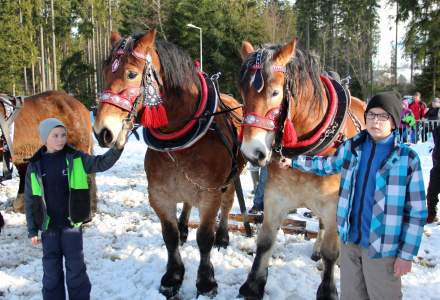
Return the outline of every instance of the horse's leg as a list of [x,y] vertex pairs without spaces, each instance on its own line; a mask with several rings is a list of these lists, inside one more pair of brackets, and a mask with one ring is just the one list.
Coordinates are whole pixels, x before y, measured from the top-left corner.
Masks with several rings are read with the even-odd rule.
[[234,198],[235,189],[233,185],[229,185],[225,191],[221,195],[221,212],[219,224],[216,232],[214,245],[219,248],[221,247],[226,248],[229,244],[228,222],[229,218],[229,214],[233,204]]
[[191,205],[185,202],[183,205],[183,208],[179,218],[178,226],[180,235],[180,245],[182,245],[186,242],[188,234],[188,224],[191,211],[192,207]]
[[214,233],[216,222],[216,218],[220,205],[221,197],[219,193],[213,192],[208,192],[202,195],[203,202],[202,200],[199,205],[200,219],[200,225],[197,232],[197,243],[199,247],[200,255],[200,264],[198,270],[196,286],[198,294],[204,295],[210,297],[214,297],[217,292],[217,283],[214,276],[214,269],[210,259],[211,250],[214,243]]
[[92,215],[96,213],[97,209],[97,194],[96,177],[94,173],[92,174],[88,174],[87,179],[88,177],[89,189],[89,190],[91,210]]
[[165,199],[156,197],[150,192],[150,204],[153,208],[161,221],[162,231],[163,238],[167,249],[168,255],[167,270],[161,280],[160,292],[168,298],[175,296],[178,292],[181,286],[184,276],[185,271],[178,247],[179,247],[179,232],[176,215],[176,205]]
[[24,197],[25,179],[27,168],[27,164],[21,164],[16,166],[19,176],[19,187],[16,199],[13,202],[13,210],[16,212],[24,213]]
[[286,213],[290,208],[283,207],[279,202],[275,202],[269,193],[269,190],[266,190],[265,199],[263,224],[258,235],[257,244],[256,256],[255,256],[251,270],[245,283],[241,286],[239,291],[240,295],[245,297],[245,299],[262,299],[264,295],[265,284],[266,284],[268,273],[268,263],[271,256],[272,249],[276,239],[277,232]]
[[325,228],[325,231],[320,251],[321,253],[324,268],[323,272],[322,281],[317,292],[317,299],[325,299],[338,300],[338,293],[334,281],[334,267],[339,255],[339,241],[337,233],[335,216],[336,214],[336,203],[329,203],[324,209],[321,219]]
[[320,247],[321,247],[323,236],[325,231],[321,218],[319,218],[319,229],[317,237],[313,247],[313,252],[311,256],[311,259],[315,261],[317,261],[321,259]]

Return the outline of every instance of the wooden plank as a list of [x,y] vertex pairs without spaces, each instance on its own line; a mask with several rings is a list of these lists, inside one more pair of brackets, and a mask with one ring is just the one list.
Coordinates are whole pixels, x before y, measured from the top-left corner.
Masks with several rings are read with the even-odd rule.
[[[308,238],[316,238],[317,236],[317,232],[307,230],[305,227],[301,226],[294,226],[290,224],[289,225],[283,226],[281,228],[285,234],[303,234]],[[228,227],[228,231],[233,232],[239,232],[244,234],[246,232],[244,226],[241,224],[229,224]],[[191,228],[195,229],[199,227],[199,223],[190,221],[188,225],[190,229]],[[255,230],[255,226],[252,226],[253,231]],[[294,221],[296,220],[291,220]]]
[[[306,221],[302,220],[288,219],[284,220],[282,225],[285,226],[289,225],[306,227]],[[248,214],[248,218],[249,222],[257,224],[261,224],[263,221],[264,216],[261,214]],[[239,222],[243,222],[243,216],[240,214],[229,214],[229,219]]]

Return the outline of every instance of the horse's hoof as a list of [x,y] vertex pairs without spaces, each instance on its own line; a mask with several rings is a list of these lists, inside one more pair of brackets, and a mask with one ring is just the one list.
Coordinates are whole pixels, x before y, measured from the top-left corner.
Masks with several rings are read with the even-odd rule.
[[197,290],[197,295],[202,295],[207,296],[211,298],[215,296],[217,292],[218,285],[215,279],[213,265],[210,263],[207,265],[200,266],[198,271],[197,278],[196,286]]
[[334,283],[322,282],[321,283],[317,291],[317,300],[337,300],[339,299],[338,294],[336,287]]
[[182,285],[172,286],[169,287],[161,285],[159,289],[159,292],[163,295],[169,300],[178,300],[179,298],[177,294],[181,286]]
[[262,300],[264,295],[264,288],[265,284],[262,284],[260,287],[256,282],[250,283],[247,281],[240,287],[239,292],[239,296],[240,298],[244,298],[246,300]]
[[310,258],[314,261],[316,262],[320,260],[321,259],[321,255],[320,252],[316,251],[314,252],[313,252]]
[[223,248],[227,248],[229,245],[229,236],[227,232],[226,233],[220,232],[218,231],[216,234],[214,243],[214,247],[217,247],[218,249]]
[[198,290],[197,291],[197,299],[200,295],[205,296],[209,298],[212,299],[217,295],[218,290],[217,283],[215,287],[216,288],[214,288],[210,291],[206,292],[202,292]]

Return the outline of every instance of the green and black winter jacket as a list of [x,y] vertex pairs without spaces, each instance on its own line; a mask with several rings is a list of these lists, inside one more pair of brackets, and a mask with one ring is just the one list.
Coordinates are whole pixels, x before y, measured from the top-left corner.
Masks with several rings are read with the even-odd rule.
[[[72,226],[79,226],[85,221],[90,219],[90,199],[89,186],[87,178],[87,174],[105,171],[113,166],[121,155],[122,151],[112,148],[102,155],[95,156],[87,154],[75,149],[67,144],[63,150],[66,154],[66,161],[68,173],[69,194],[68,201],[68,217]],[[25,206],[28,234],[29,237],[38,236],[38,230],[47,231],[51,218],[47,213],[47,209],[41,171],[40,161],[47,149],[44,145],[34,155],[30,160],[27,170],[25,182]]]

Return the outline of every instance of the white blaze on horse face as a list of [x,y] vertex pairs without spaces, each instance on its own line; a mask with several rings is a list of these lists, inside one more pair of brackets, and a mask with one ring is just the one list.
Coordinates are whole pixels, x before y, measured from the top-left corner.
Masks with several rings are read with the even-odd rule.
[[269,163],[271,156],[271,146],[273,141],[274,133],[263,130],[258,130],[255,135],[250,138],[244,138],[241,146],[241,150],[244,156],[249,160],[254,163],[258,163],[258,165],[263,166]]

